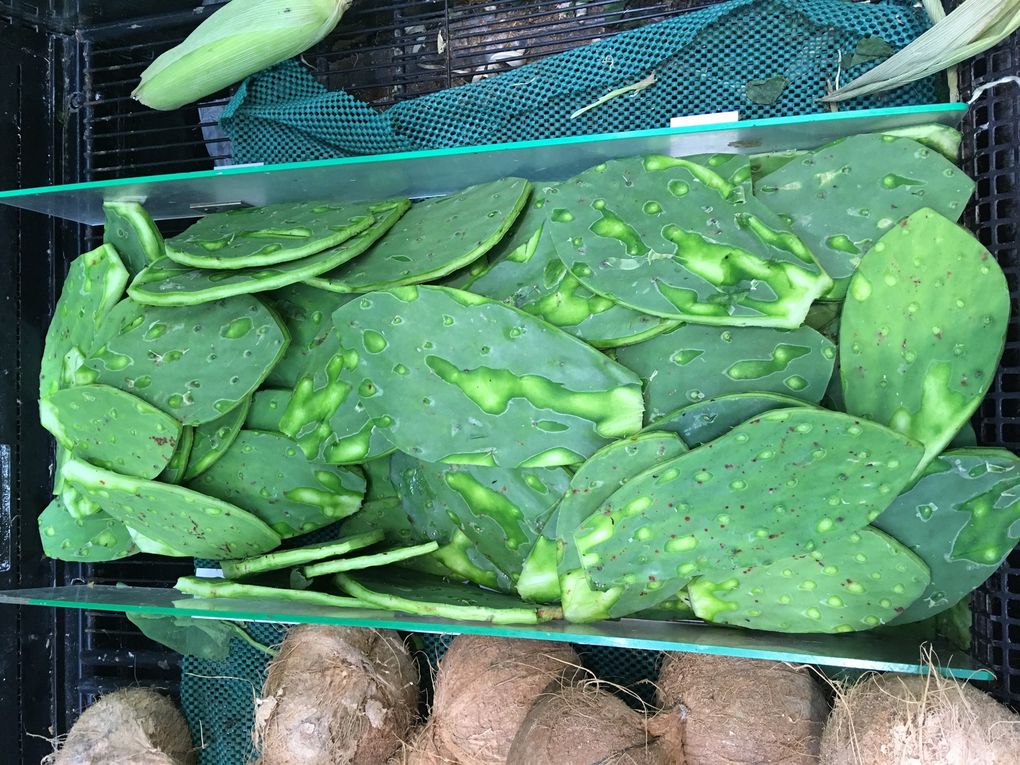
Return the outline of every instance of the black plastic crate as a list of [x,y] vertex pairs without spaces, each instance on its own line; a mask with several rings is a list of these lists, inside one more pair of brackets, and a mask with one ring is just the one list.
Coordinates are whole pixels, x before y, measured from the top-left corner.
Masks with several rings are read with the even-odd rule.
[[[0,4],[0,189],[211,168],[215,161],[229,162],[229,145],[216,130],[216,113],[230,94],[217,94],[199,105],[168,113],[153,113],[129,99],[136,77],[153,58],[179,41],[194,26],[199,0],[45,0]],[[375,4],[362,0],[346,15],[339,29],[303,57],[328,87],[342,87],[379,107],[468,81],[490,54],[524,50],[520,57],[531,60],[678,13],[711,5],[713,0],[590,0],[583,22],[568,17],[556,0],[384,0]],[[102,565],[64,564],[43,559],[33,520],[49,499],[52,459],[50,439],[38,425],[35,403],[41,339],[69,260],[95,243],[101,231],[3,207],[0,211],[7,277],[0,287],[0,590],[91,582],[166,585],[190,569],[190,562],[144,557]],[[180,677],[179,657],[147,640],[119,614],[7,606],[0,615],[0,740],[15,743],[0,760],[36,763],[51,747],[42,737],[64,732],[95,695],[126,685],[151,685],[175,692]],[[981,94],[964,121],[963,168],[979,182],[967,223],[1000,260],[1015,297],[1020,295],[1020,254],[1016,237],[1020,183],[1020,89],[1007,84]],[[1002,678],[994,692],[1015,705],[1020,703],[1020,554],[1019,550],[974,597],[973,653]],[[1020,450],[1020,310],[1016,304],[1001,370],[975,421],[980,443]],[[980,85],[1020,71],[1020,38],[1016,37],[959,69],[964,98]],[[422,28],[441,29],[448,48],[442,56],[421,42]]]

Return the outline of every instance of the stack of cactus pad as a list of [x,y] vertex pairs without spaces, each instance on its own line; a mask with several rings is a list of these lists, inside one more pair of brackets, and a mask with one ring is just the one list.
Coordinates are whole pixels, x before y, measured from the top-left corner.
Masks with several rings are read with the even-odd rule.
[[[503,623],[619,618],[692,619],[780,632],[848,632],[927,619],[957,604],[991,574],[1020,538],[1020,461],[1006,450],[978,448],[968,422],[995,376],[1009,318],[1009,290],[995,259],[957,222],[974,185],[952,162],[960,135],[948,127],[928,126],[890,134],[856,135],[810,151],[760,155],[643,156],[610,161],[556,183],[508,177],[434,199],[289,203],[209,215],[167,242],[137,203],[108,203],[104,246],[74,260],[47,336],[40,385],[40,418],[58,442],[54,499],[38,519],[45,550],[58,559],[95,562],[143,552],[221,560],[223,579],[182,578],[177,589],[198,596],[282,599]],[[298,537],[329,527],[314,545]]]

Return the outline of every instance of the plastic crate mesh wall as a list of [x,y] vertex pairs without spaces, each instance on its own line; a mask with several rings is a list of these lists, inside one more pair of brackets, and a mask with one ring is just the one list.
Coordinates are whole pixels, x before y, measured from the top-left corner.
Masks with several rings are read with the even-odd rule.
[[[975,101],[963,124],[962,168],[977,181],[976,195],[967,217],[968,226],[1000,261],[1013,297],[1012,312],[1004,355],[990,391],[980,409],[976,420],[979,444],[1005,447],[1020,452],[1020,250],[1016,227],[1020,216],[1020,89],[1015,82],[1009,81],[984,91]],[[1020,547],[1011,554],[1004,565],[974,595],[973,653],[976,659],[993,668],[1001,680],[995,693],[1015,706],[1020,704]],[[984,83],[993,83],[1005,77],[1014,77],[1020,69],[1020,35],[1015,35],[992,51],[961,67],[961,87],[965,96]]]

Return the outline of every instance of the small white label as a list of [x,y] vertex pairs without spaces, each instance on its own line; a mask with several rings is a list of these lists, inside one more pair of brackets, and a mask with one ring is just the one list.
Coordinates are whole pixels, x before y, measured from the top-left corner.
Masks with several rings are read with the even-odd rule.
[[223,573],[220,568],[197,568],[194,575],[199,578],[223,578]]
[[739,112],[735,111],[716,113],[692,115],[670,118],[670,128],[707,125],[737,122],[740,120]]

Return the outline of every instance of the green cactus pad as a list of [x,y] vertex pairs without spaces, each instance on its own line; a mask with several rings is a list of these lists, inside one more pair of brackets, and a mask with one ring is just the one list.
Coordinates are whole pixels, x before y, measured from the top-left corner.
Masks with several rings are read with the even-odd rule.
[[975,184],[940,154],[910,139],[865,133],[834,142],[786,165],[765,177],[756,186],[756,195],[774,211],[788,218],[794,231],[812,251],[836,284],[827,297],[840,300],[845,294],[849,280],[863,256],[882,235],[902,219],[923,208],[931,208],[955,221],[961,216]]
[[694,620],[696,616],[690,603],[686,588],[680,590],[675,596],[651,608],[635,613],[631,617],[658,621],[671,621]]
[[363,463],[361,467],[365,475],[367,484],[366,500],[376,501],[378,500],[399,498],[400,494],[391,477],[391,457],[387,456]]
[[216,559],[227,559],[248,557],[269,551],[280,545],[280,537],[255,516],[223,501],[177,486],[127,477],[72,459],[65,464],[63,471],[66,482],[100,505],[105,512],[153,540],[196,557]]
[[190,554],[182,552],[171,545],[164,544],[151,539],[147,537],[135,529],[126,527],[130,537],[140,552],[171,557],[192,557]]
[[184,232],[166,241],[166,255],[182,265],[206,269],[235,269],[268,266],[295,260],[335,247],[370,227],[375,222],[370,203],[312,202],[286,203],[240,209],[204,216]]
[[[445,490],[445,485],[434,487],[415,482],[420,474],[421,461],[396,451],[390,458],[390,481],[398,497],[399,505],[410,527],[406,543],[436,541],[442,546],[431,557],[459,577],[493,589],[512,592],[513,585],[509,577],[481,553],[470,538],[464,534],[449,514],[441,512],[442,506],[433,501],[436,490]],[[399,539],[405,534],[403,524],[392,518],[386,518],[381,525]],[[356,515],[354,521],[348,521],[343,528],[360,528]],[[389,508],[384,506],[374,512],[389,512]]]
[[122,559],[139,552],[122,522],[103,512],[96,513],[83,518],[73,518],[67,511],[60,499],[54,499],[37,518],[43,551],[48,557],[64,561],[81,562],[98,562]]
[[150,265],[136,277],[128,289],[128,294],[138,302],[152,305],[179,306],[199,304],[235,295],[257,293],[276,289],[306,280],[332,270],[365,252],[391,228],[410,206],[409,200],[404,199],[369,205],[375,222],[368,228],[340,244],[302,258],[273,265],[231,270],[199,269],[177,263],[166,257]]
[[66,368],[65,358],[79,358],[81,353],[90,348],[101,324],[123,294],[129,275],[114,248],[107,244],[72,261],[46,335],[41,361],[39,396],[43,398],[72,382],[76,368]]
[[60,390],[39,402],[41,424],[77,458],[122,474],[148,479],[156,478],[168,464],[176,448],[182,427],[176,420],[140,398],[105,385],[89,385]]
[[346,571],[359,570],[384,566],[419,557],[436,551],[439,546],[437,542],[431,541],[422,544],[386,550],[377,553],[352,556],[330,560],[303,566],[300,570],[299,575],[307,580],[317,577]]
[[586,287],[638,311],[668,318],[734,326],[755,325],[793,328],[799,326],[811,302],[829,289],[831,282],[799,239],[764,205],[708,168],[681,159],[653,156],[612,161],[595,167],[561,185],[556,206],[548,212],[550,234],[560,258]]
[[617,441],[602,448],[578,468],[558,509],[554,533],[548,536],[557,539],[559,551],[557,566],[561,576],[579,567],[581,562],[573,541],[573,534],[583,521],[598,510],[616,491],[637,475],[663,462],[671,460],[689,451],[683,441],[673,433],[644,433]]
[[810,554],[781,559],[770,564],[709,573],[692,581],[687,588],[695,615],[707,621],[748,628],[789,633],[841,633],[867,630],[891,622],[919,597],[929,583],[929,572],[923,561],[893,538],[870,526],[822,544]]
[[557,260],[555,264],[556,273],[560,274],[550,293],[532,304],[518,306],[523,310],[538,317],[595,347],[604,349],[621,347],[647,340],[677,326],[680,322],[635,311],[587,289]]
[[77,375],[78,384],[100,382],[132,393],[165,411],[186,425],[196,425],[214,420],[232,409],[257,388],[285,351],[289,342],[287,331],[272,312],[254,297],[245,295],[232,297],[192,307],[157,307],[140,305],[129,299],[118,304],[104,320],[92,350]]
[[[323,460],[332,464],[352,464],[370,462],[386,456],[395,451],[395,447],[386,437],[385,419],[379,422],[367,412],[361,399],[354,390],[356,382],[356,358],[350,354],[343,354],[343,364],[339,371],[338,381],[349,386],[350,393],[348,398],[338,406],[329,419],[329,429],[331,434],[321,448]],[[336,352],[340,352],[339,341],[334,339]]]
[[708,168],[720,176],[734,187],[743,186],[746,193],[750,194],[752,177],[751,172],[751,157],[743,154],[717,153],[706,153],[708,154],[689,155],[683,158],[688,161]]
[[610,299],[592,292],[578,282],[558,257],[550,237],[545,232],[547,217],[546,207],[554,204],[559,184],[538,184],[530,203],[509,233],[488,255],[489,264],[472,277],[464,280],[463,289],[512,305],[540,318],[597,347],[608,348],[639,341],[675,326],[677,322],[641,313],[622,306]]
[[959,155],[959,151],[962,140],[962,133],[958,129],[945,125],[936,123],[931,124],[890,129],[882,132],[885,135],[912,139],[925,146],[939,153],[951,162],[956,163]]
[[578,468],[557,511],[555,533],[545,535],[556,539],[557,556],[554,563],[559,581],[558,590],[567,620],[577,622],[620,617],[644,608],[658,599],[669,597],[670,593],[652,585],[626,594],[633,597],[618,599],[623,592],[601,593],[592,588],[581,568],[581,560],[573,541],[573,533],[583,521],[599,509],[612,494],[634,477],[660,463],[671,460],[687,451],[686,445],[673,433],[644,433],[630,438],[617,441],[602,448]]
[[331,328],[319,345],[311,349],[305,361],[305,366],[296,383],[279,423],[279,430],[292,438],[309,458],[332,464],[353,464],[376,459],[392,452],[395,448],[365,410],[354,387],[353,371],[357,363],[356,355],[342,352],[336,328]]
[[308,282],[314,286],[342,293],[359,293],[403,285],[427,282],[448,275],[478,259],[500,241],[525,207],[531,188],[530,182],[519,178],[506,178],[475,186],[445,197],[419,201],[366,255]]
[[1020,481],[1020,459],[1005,449],[971,449],[946,452],[933,461],[914,485],[902,494],[874,521],[874,525],[901,541],[922,558],[931,570],[931,582],[924,594],[897,619],[896,623],[914,622],[944,612],[991,576],[1020,539],[1020,502],[1016,491]]
[[[368,608],[369,604],[355,598],[335,595],[327,593],[257,585],[229,581],[225,579],[188,576],[179,578],[174,588],[183,593],[202,598],[250,599],[260,610],[265,607],[265,600],[286,600],[311,605],[344,608]],[[191,605],[190,601],[177,601],[182,605]]]
[[149,264],[159,260],[164,254],[164,240],[155,224],[142,205],[136,202],[118,202],[108,201],[103,203],[104,219],[103,241],[115,248],[123,264],[132,276],[137,275]]
[[561,591],[557,569],[559,550],[555,538],[555,529],[557,522],[558,508],[546,522],[543,532],[535,541],[523,564],[515,585],[516,592],[526,601],[549,603],[561,601]]
[[265,386],[277,388],[293,388],[301,375],[305,372],[309,353],[321,344],[333,329],[332,312],[353,298],[353,295],[341,295],[304,284],[293,284],[262,296],[269,305],[275,309],[290,333],[291,341],[286,353],[266,378]]
[[62,487],[57,494],[61,503],[70,516],[76,520],[83,520],[88,517],[101,512],[101,507],[61,480]]
[[762,178],[788,164],[795,159],[805,156],[810,152],[802,150],[784,150],[782,151],[753,154],[749,157],[753,188],[756,188]]
[[927,209],[912,214],[882,237],[868,253],[851,282],[841,322],[840,339],[841,381],[847,412],[881,423],[925,444],[925,458],[918,471],[938,455],[974,412],[993,380],[1004,343],[1010,309],[1010,293],[1002,271],[992,256],[971,234],[938,213]]
[[616,360],[636,373],[645,381],[646,419],[652,421],[680,408],[713,397],[731,394],[756,392],[777,393],[814,403],[821,399],[831,378],[836,350],[828,339],[808,327],[786,330],[761,327],[723,328],[691,324],[685,324],[665,334],[617,351]]
[[290,399],[291,391],[287,390],[265,389],[254,392],[243,427],[248,430],[261,430],[273,432],[280,432],[280,421]]
[[978,445],[976,432],[971,422],[966,422],[961,428],[947,446],[951,449],[958,449],[970,447],[975,447]]
[[381,571],[363,571],[356,574],[342,573],[336,575],[337,584],[346,593],[376,607],[408,613],[469,621],[480,621],[492,624],[534,624],[561,618],[562,613],[558,607],[529,605],[512,596],[490,591],[417,572],[407,572],[394,568]]
[[353,403],[352,384],[340,378],[345,365],[345,359],[340,349],[337,331],[332,325],[319,343],[310,347],[305,362],[278,422],[278,430],[294,440],[310,460],[323,458],[326,445],[335,440],[329,421],[340,406],[349,400]]
[[514,308],[465,292],[436,287],[408,287],[366,295],[338,309],[333,318],[348,353],[357,357],[356,379],[364,408],[394,446],[424,461],[511,467],[555,466],[580,462],[609,440],[632,434],[640,428],[642,405],[638,377],[578,340]]
[[220,562],[222,572],[227,579],[237,579],[269,571],[280,570],[342,555],[367,547],[382,541],[385,535],[380,531],[370,531],[362,533],[349,535],[339,539],[304,546],[287,550],[276,551],[250,558],[239,560],[224,560]]
[[231,638],[236,638],[269,655],[275,656],[276,652],[252,639],[239,624],[225,620],[140,613],[125,613],[126,618],[151,640],[161,644],[182,655],[213,661],[223,661],[229,657],[231,649]]
[[242,430],[218,461],[188,484],[189,488],[232,503],[252,513],[261,519],[284,539],[321,528],[356,512],[361,504],[366,484],[360,473],[346,468],[310,462],[286,436],[277,433]]
[[195,437],[195,429],[190,426],[183,426],[174,452],[167,466],[158,476],[158,480],[171,484],[180,484],[183,479],[184,473],[187,468]]
[[681,408],[654,421],[647,427],[646,431],[667,431],[679,435],[687,445],[693,448],[717,439],[739,424],[772,410],[808,406],[805,402],[791,397],[772,393],[741,393],[710,398]]
[[229,448],[237,436],[246,420],[252,399],[249,395],[237,407],[214,420],[195,427],[193,444],[181,482],[190,481],[213,465]]
[[465,465],[459,466],[423,462],[405,455],[393,455],[390,474],[412,520],[422,519],[421,533],[425,538],[445,542],[451,537],[450,523],[471,540],[477,553],[490,561],[511,580],[516,579],[531,549],[570,483],[570,475],[563,468],[511,469]]
[[573,533],[586,572],[600,590],[620,586],[632,591],[652,579],[665,583],[671,579],[692,577],[706,571],[759,565],[810,551],[823,542],[843,536],[866,525],[885,509],[908,482],[924,451],[921,445],[878,424],[836,413],[807,407],[771,411],[736,427],[718,439],[640,474],[617,491]]

